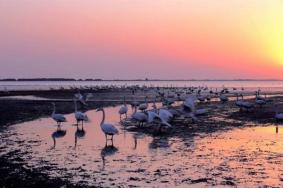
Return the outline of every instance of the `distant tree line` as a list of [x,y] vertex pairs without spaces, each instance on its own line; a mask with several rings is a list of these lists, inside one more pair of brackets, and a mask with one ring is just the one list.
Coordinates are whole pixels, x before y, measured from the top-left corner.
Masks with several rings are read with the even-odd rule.
[[141,79],[104,79],[106,80],[100,79],[94,79],[90,78],[84,79],[64,78],[18,78],[20,79],[12,78],[7,78],[3,79],[0,79],[0,81],[283,81],[279,79],[147,79],[149,78]]
[[5,79],[0,79],[0,81],[100,81],[103,79],[82,79],[66,78],[21,78],[17,79],[13,78],[9,78]]

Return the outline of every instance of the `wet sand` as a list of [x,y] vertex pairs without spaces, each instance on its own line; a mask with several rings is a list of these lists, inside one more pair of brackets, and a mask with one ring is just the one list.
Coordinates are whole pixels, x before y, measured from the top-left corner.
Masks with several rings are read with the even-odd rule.
[[[198,123],[185,122],[181,120],[177,120],[173,123],[176,128],[172,130],[167,134],[159,136],[153,135],[151,133],[138,128],[127,129],[126,127],[122,129],[128,132],[138,133],[143,132],[149,133],[149,138],[156,140],[150,144],[150,148],[156,149],[161,148],[168,148],[168,142],[175,142],[179,143],[196,137],[202,139],[213,133],[218,133],[240,127],[255,126],[274,124],[274,115],[275,111],[274,106],[270,104],[263,108],[257,108],[252,112],[247,113],[243,112],[239,112],[239,108],[235,107],[233,100],[227,104],[223,105],[216,102],[201,104],[199,106],[204,106],[213,109],[209,115],[201,117]],[[45,165],[44,169],[26,166],[26,161],[21,157],[27,151],[20,151],[17,150],[6,153],[0,157],[1,162],[0,173],[1,177],[1,182],[0,186],[13,187],[17,187],[20,185],[28,186],[53,187],[58,187],[62,185],[71,186],[89,186],[93,185],[98,186],[117,186],[117,180],[102,179],[100,183],[89,184],[82,182],[73,182],[68,178],[59,178],[53,177],[48,174],[44,173],[49,167]],[[50,101],[38,100],[40,101],[26,100],[10,100],[4,99],[0,101],[1,108],[0,119],[1,131],[6,131],[13,124],[35,119],[49,116],[52,111],[52,107]],[[184,181],[178,185],[185,185],[189,184],[194,185],[211,185],[215,184],[232,185],[237,185],[237,181],[227,176],[227,181],[221,180],[222,183],[212,181],[213,177],[203,177],[195,178],[189,177],[181,181]],[[58,112],[66,114],[74,112],[73,102],[67,102],[61,101],[57,103],[58,108]],[[90,110],[100,106],[112,106],[122,102],[107,102],[89,102],[87,107],[83,107],[84,111]],[[102,94],[95,96],[99,99],[104,100],[103,96],[120,99],[125,95],[125,91],[108,91],[111,95]],[[162,169],[154,169],[155,176],[165,176],[166,172]],[[52,98],[60,98],[56,93],[50,94],[46,95],[36,94],[36,96]],[[142,183],[146,181],[134,176],[127,180]],[[271,99],[276,103],[283,101],[282,97],[275,97]],[[170,179],[160,181],[159,187],[171,181]],[[144,173],[143,169],[137,170],[133,173]],[[68,98],[73,95],[62,95],[62,98]],[[278,107],[279,111],[283,111],[282,105]],[[176,148],[171,154],[178,152]],[[154,182],[154,178],[151,178],[150,183]],[[2,151],[4,147],[2,141],[1,146]],[[131,94],[130,91],[126,91],[126,94]],[[99,144],[103,147],[103,141]],[[107,184],[113,181],[113,185]],[[137,186],[140,184],[133,183],[133,187],[136,184]],[[23,143],[22,147],[27,146]],[[18,93],[14,95],[20,95]],[[183,147],[179,149],[185,149]]]

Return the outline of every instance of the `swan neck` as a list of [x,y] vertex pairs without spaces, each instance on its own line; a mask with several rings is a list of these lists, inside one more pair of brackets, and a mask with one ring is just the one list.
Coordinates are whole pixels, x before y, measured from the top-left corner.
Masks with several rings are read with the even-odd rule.
[[102,120],[100,124],[100,125],[104,124],[105,118],[105,112],[103,108],[102,110]]

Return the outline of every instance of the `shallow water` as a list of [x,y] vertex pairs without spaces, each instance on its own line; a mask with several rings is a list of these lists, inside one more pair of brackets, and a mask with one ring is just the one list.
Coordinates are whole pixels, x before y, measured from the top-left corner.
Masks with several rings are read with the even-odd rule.
[[[119,123],[118,107],[105,108],[107,122],[115,124],[121,133],[114,138],[114,147],[105,147],[105,138],[100,129],[99,124],[102,114],[94,111],[86,112],[92,121],[84,125],[85,134],[82,138],[80,134],[76,133],[77,128],[73,125],[74,121],[73,114],[67,115],[68,122],[62,125],[62,130],[66,130],[66,134],[54,134],[57,128],[52,119],[46,118],[11,126],[1,134],[1,155],[11,151],[16,151],[17,155],[13,155],[15,163],[19,157],[24,159],[26,163],[25,168],[40,168],[42,172],[52,177],[59,177],[70,180],[71,182],[88,185],[115,186],[164,187],[170,187],[174,186],[183,187],[190,186],[195,187],[217,185],[233,185],[251,187],[266,185],[283,187],[283,130],[279,129],[277,134],[274,126],[238,128],[226,132],[221,131],[209,134],[199,134],[193,137],[189,133],[187,137],[154,137],[141,133],[124,131]],[[56,137],[54,142],[52,135]]]

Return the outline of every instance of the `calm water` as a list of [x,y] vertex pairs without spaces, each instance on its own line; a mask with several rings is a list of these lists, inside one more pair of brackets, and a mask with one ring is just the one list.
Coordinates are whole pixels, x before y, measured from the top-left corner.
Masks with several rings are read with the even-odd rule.
[[124,131],[119,123],[118,107],[110,107],[106,109],[106,121],[115,124],[120,130],[120,134],[114,138],[114,147],[105,147],[105,138],[99,127],[101,112],[90,111],[86,112],[92,121],[84,125],[85,135],[82,137],[76,136],[76,127],[72,125],[74,121],[73,114],[67,115],[68,122],[63,125],[62,129],[67,131],[65,136],[53,140],[52,135],[56,129],[55,124],[51,118],[46,118],[11,126],[1,135],[1,155],[11,151],[18,151],[18,156],[26,161],[26,168],[42,168],[42,171],[52,177],[59,177],[68,179],[75,183],[79,182],[88,185],[115,186],[128,186],[132,185],[140,187],[185,187],[189,186],[198,187],[216,185],[233,185],[251,187],[266,185],[283,187],[283,169],[283,133],[280,127],[277,134],[274,126],[246,128],[208,134],[199,134],[193,137],[154,137],[144,134]]
[[22,81],[20,82],[0,82],[0,90],[41,90],[53,88],[55,89],[60,87],[69,88],[74,86],[78,87],[83,86],[97,86],[101,87],[108,86],[119,86],[117,87],[126,86],[136,85],[143,86],[147,86],[174,87],[205,86],[216,88],[217,87],[219,88],[223,86],[228,87],[235,87],[240,88],[242,87],[254,89],[259,87],[269,91],[283,91],[283,81],[75,81],[55,82],[57,81],[52,82],[48,81]]

